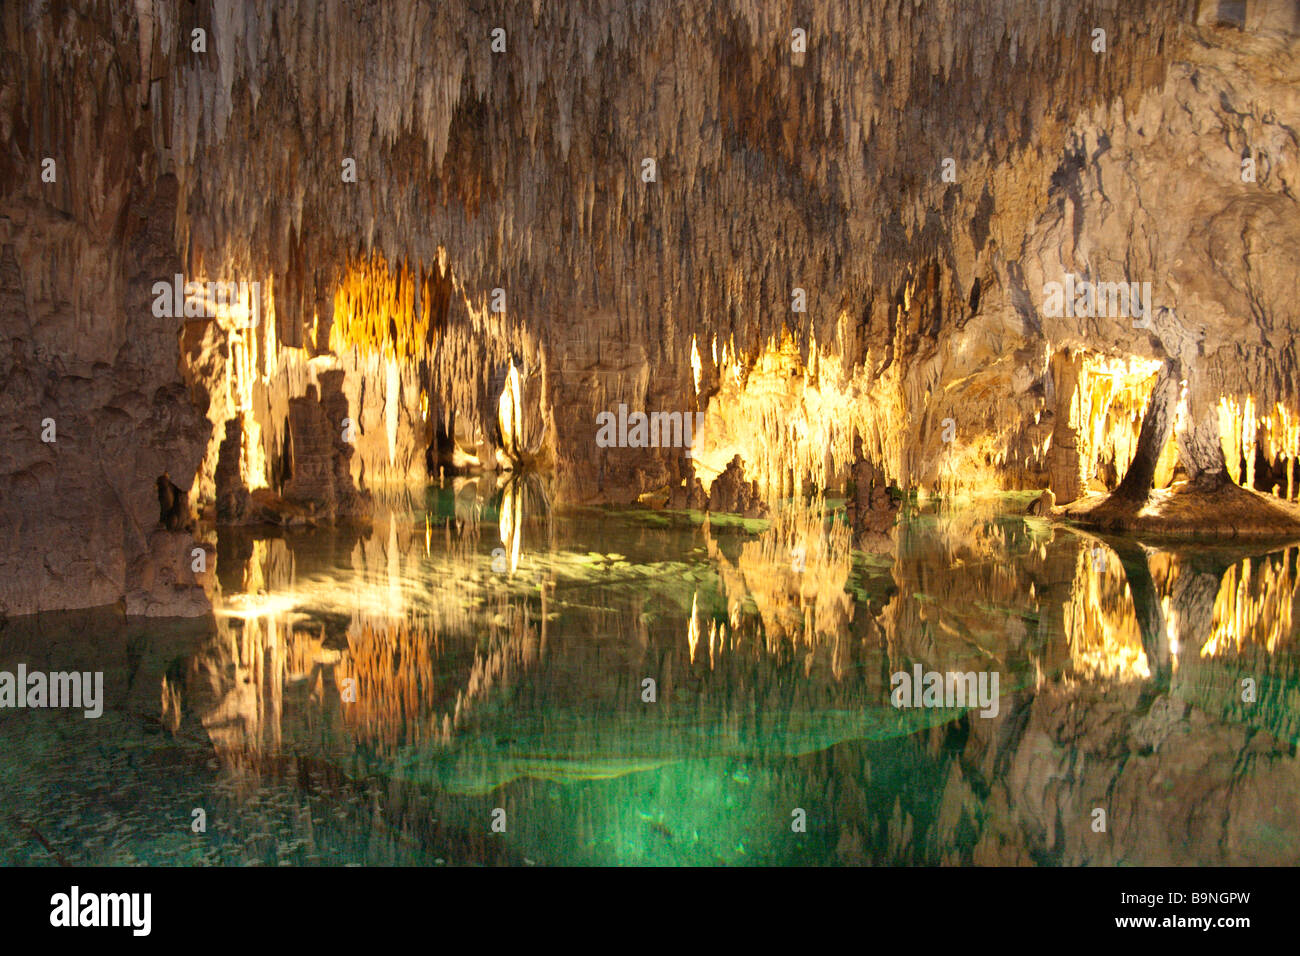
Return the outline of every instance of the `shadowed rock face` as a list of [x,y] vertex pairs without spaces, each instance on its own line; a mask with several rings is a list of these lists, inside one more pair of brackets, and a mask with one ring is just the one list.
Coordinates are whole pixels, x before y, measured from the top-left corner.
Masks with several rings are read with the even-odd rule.
[[[736,454],[764,497],[806,487],[845,488],[861,462],[899,488],[1049,487],[1066,503],[1096,479],[1078,453],[1076,354],[1152,360],[1177,371],[1174,428],[1182,476],[1207,487],[1222,484],[1220,401],[1250,397],[1262,414],[1297,410],[1299,70],[1294,6],[1260,0],[1221,17],[1218,4],[982,0],[909,6],[832,0],[793,14],[780,3],[596,4],[575,18],[562,5],[450,4],[402,11],[363,0],[213,7],[176,1],[131,5],[88,1],[74,5],[6,4],[0,22],[0,416],[0,613],[111,603],[173,581],[179,608],[194,608],[192,574],[156,531],[155,479],[165,471],[196,507],[221,517],[231,495],[305,496],[308,513],[340,516],[376,481],[423,479],[426,461],[498,468],[523,443],[554,468],[559,498],[578,501],[697,500]],[[641,412],[705,413],[700,468],[677,447],[598,448],[594,418],[622,402]],[[260,322],[248,329],[227,314],[158,316],[154,284],[172,278],[260,282]],[[307,390],[338,373],[352,434],[350,456],[318,427]],[[1084,308],[1052,308],[1047,288],[1071,278],[1112,287]],[[1130,283],[1149,284],[1149,313],[1136,324],[1115,296]],[[502,370],[519,369],[518,414],[501,430]]]

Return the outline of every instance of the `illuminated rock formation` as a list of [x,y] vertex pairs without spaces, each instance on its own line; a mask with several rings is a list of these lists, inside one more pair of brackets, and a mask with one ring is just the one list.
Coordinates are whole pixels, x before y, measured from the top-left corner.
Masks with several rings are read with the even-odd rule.
[[[215,519],[246,520],[242,497],[307,495],[325,517],[353,511],[348,490],[526,462],[551,469],[563,501],[694,501],[738,454],[764,500],[846,487],[863,462],[888,486],[934,493],[1049,486],[1062,504],[1121,485],[1130,456],[1139,468],[1114,507],[1190,490],[1236,501],[1226,525],[1278,527],[1297,491],[1297,162],[1299,27],[1288,3],[947,1],[925,5],[827,0],[799,12],[765,0],[653,5],[596,0],[575,17],[563,4],[392,5],[352,0],[209,4],[82,2],[9,4],[0,16],[0,376],[8,434],[0,459],[0,611],[113,603],[128,592],[128,567],[167,559],[151,546],[153,481],[163,472]],[[623,403],[641,412],[705,413],[700,456],[679,447],[597,447],[595,417]],[[355,433],[329,464],[307,394],[336,372]],[[182,314],[160,314],[156,282],[257,283],[258,302],[218,303],[186,293]],[[1144,425],[1132,415],[1134,382],[1087,372],[1120,364],[1164,369]],[[1194,524],[1205,503],[1174,517],[1156,507],[1148,523]],[[294,428],[309,458],[292,471]],[[1271,500],[1235,493],[1233,475]]]

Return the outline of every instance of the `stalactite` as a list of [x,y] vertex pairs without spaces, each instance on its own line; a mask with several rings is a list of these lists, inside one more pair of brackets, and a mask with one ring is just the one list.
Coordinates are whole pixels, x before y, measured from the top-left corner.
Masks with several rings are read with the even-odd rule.
[[[720,343],[715,367],[760,369],[790,336],[791,393],[751,419],[775,437],[746,449],[772,495],[795,494],[843,478],[856,440],[889,480],[910,488],[1049,483],[1059,407],[1049,399],[1051,357],[1066,350],[1150,361],[1190,358],[1134,315],[1050,314],[1044,289],[1067,276],[1151,286],[1149,320],[1175,316],[1196,341],[1187,401],[1196,421],[1184,456],[1214,455],[1219,397],[1297,409],[1294,169],[1294,29],[1278,21],[1221,27],[1192,0],[902,3],[831,0],[802,11],[762,0],[670,5],[584,0],[579,4],[376,5],[366,0],[288,0],[278,5],[86,2],[77,4],[8,3],[0,14],[0,259],[16,346],[0,365],[11,420],[25,423],[13,465],[0,470],[13,522],[71,468],[87,496],[96,461],[124,461],[210,487],[220,439],[202,435],[204,399],[213,436],[224,433],[226,399],[249,405],[247,477],[274,486],[285,447],[285,405],[336,370],[361,436],[353,462],[376,480],[418,478],[437,421],[479,458],[494,459],[502,378],[516,364],[538,428],[554,440],[556,470],[588,500],[623,500],[694,477],[684,454],[596,455],[592,418],[612,400],[719,415],[705,430],[720,434],[730,413],[719,395],[696,391],[691,343]],[[226,334],[149,312],[149,284],[172,274],[259,278],[271,301],[259,331],[232,350]],[[85,546],[97,600],[112,601],[151,504],[123,465],[102,516],[132,529],[125,547],[104,532]],[[184,437],[166,433],[141,397],[126,412],[146,434],[129,450],[99,440],[113,397],[188,394]],[[48,405],[97,441],[54,465],[35,428]],[[1292,420],[1256,437],[1283,492],[1295,464]],[[31,609],[35,538],[11,565],[15,605]],[[805,430],[777,414],[785,403],[813,414]],[[395,389],[383,363],[387,349],[400,366]],[[71,397],[87,378],[96,397],[87,404]],[[807,52],[792,51],[794,27],[807,30]],[[45,159],[57,161],[57,179],[40,178]],[[179,371],[174,342],[189,342]],[[65,386],[47,399],[38,382]],[[1090,41],[1105,29],[1105,55]]]

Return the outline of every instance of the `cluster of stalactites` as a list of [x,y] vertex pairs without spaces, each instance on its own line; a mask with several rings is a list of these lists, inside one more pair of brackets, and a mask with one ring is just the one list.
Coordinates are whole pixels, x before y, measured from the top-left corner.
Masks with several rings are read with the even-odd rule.
[[1221,440],[1227,469],[1233,480],[1244,487],[1252,488],[1257,485],[1256,464],[1260,452],[1268,465],[1281,465],[1282,477],[1266,490],[1292,501],[1300,492],[1300,469],[1297,464],[1300,454],[1300,417],[1281,401],[1265,407],[1258,407],[1254,396],[1248,394],[1239,400],[1236,396],[1222,396],[1218,408]]
[[[1111,479],[1107,484],[1112,488],[1123,478],[1135,454],[1142,421],[1151,391],[1155,385],[1160,362],[1133,357],[1115,358],[1094,353],[1082,355],[1077,387],[1069,409],[1071,424],[1077,432],[1077,447],[1084,480],[1104,474]],[[1164,487],[1172,476],[1173,448],[1172,443],[1163,450],[1155,482],[1156,487]]]
[[336,354],[350,347],[404,361],[426,357],[433,340],[433,331],[445,322],[450,290],[448,277],[437,269],[431,270],[418,263],[414,266],[404,261],[391,268],[381,255],[350,264],[334,294],[329,346]]
[[[250,4],[221,5],[212,18],[160,4],[142,28],[153,33],[153,97],[169,110],[166,135],[184,196],[180,233],[187,246],[279,279],[285,314],[308,320],[330,280],[318,264],[343,261],[359,248],[432,262],[435,243],[445,245],[453,268],[476,288],[505,287],[529,321],[565,320],[586,306],[616,311],[627,334],[679,355],[696,330],[733,334],[752,354],[788,320],[791,288],[805,288],[810,304],[795,334],[825,338],[842,308],[859,302],[866,288],[894,286],[904,263],[949,243],[934,217],[958,199],[951,220],[969,222],[980,197],[978,170],[1020,154],[1031,141],[1048,154],[1064,131],[1053,117],[1155,81],[1187,6],[1175,0],[1138,10],[1108,3],[945,2],[922,6],[841,0],[794,12],[785,3],[726,0],[697,6],[589,0],[578,14],[566,5],[400,6],[344,0],[288,0],[273,12]],[[208,30],[207,53],[193,53],[186,44],[194,27]],[[1092,51],[1094,29],[1107,30],[1107,56]],[[956,162],[957,183],[940,178],[947,157]],[[795,53],[795,28],[805,31],[807,53]],[[850,245],[874,252],[847,256]]]
[[333,294],[328,348],[337,355],[354,348],[360,355],[372,355],[422,367],[428,376],[423,384],[426,405],[439,417],[444,431],[491,436],[509,370],[514,367],[516,378],[541,374],[542,357],[537,338],[509,314],[508,297],[483,294],[473,297],[439,257],[432,266],[404,261],[392,265],[378,253],[349,263]]

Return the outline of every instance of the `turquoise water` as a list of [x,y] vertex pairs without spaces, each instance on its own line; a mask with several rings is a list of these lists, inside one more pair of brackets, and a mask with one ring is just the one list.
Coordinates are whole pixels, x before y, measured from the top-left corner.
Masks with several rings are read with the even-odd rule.
[[[648,511],[552,511],[539,485],[481,488],[473,482],[392,496],[369,528],[259,536],[246,530],[208,529],[217,547],[215,616],[204,621],[124,620],[111,609],[8,620],[0,631],[0,669],[103,671],[106,706],[97,720],[59,709],[0,710],[0,860],[6,864],[817,865],[902,864],[1162,864],[1297,862],[1296,548],[1174,551],[1126,539],[1099,540],[1012,513],[1019,499],[904,517],[891,553],[854,552],[839,516],[785,508],[767,523]],[[921,670],[998,674],[996,716],[963,706],[893,707],[891,675]]]

